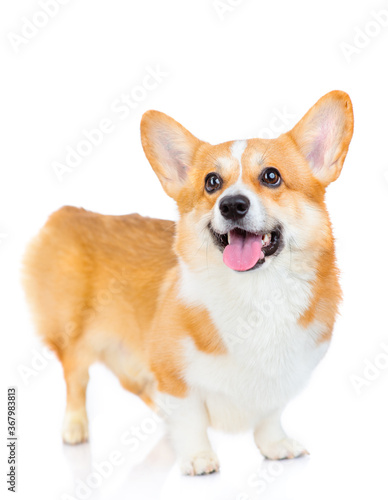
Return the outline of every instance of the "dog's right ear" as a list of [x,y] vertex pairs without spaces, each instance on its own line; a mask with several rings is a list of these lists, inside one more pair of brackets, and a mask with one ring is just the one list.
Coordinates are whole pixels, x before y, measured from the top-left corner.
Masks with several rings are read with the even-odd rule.
[[173,119],[165,114],[154,110],[151,110],[144,113],[141,123],[141,138],[144,151],[147,158],[158,177],[166,193],[176,200],[181,189],[186,183],[188,171],[191,167],[193,158],[195,153],[202,142],[185,129],[185,128]]

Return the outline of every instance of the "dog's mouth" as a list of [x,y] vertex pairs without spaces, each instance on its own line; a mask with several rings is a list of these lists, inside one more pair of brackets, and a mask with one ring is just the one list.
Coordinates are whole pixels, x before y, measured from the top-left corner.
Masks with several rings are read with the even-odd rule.
[[266,257],[273,255],[281,249],[282,235],[280,226],[271,231],[266,233],[252,233],[239,228],[235,228],[227,233],[221,234],[217,232],[209,224],[209,228],[216,245],[223,253],[223,260],[226,265],[233,270],[241,272],[253,270],[261,266],[265,261]]

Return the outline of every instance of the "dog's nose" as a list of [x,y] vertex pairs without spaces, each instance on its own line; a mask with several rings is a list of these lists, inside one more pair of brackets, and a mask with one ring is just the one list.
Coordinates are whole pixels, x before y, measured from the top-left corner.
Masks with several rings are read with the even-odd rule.
[[242,195],[235,195],[233,196],[228,196],[224,197],[219,206],[221,214],[225,219],[232,220],[237,220],[243,218],[249,210],[250,202],[248,198]]

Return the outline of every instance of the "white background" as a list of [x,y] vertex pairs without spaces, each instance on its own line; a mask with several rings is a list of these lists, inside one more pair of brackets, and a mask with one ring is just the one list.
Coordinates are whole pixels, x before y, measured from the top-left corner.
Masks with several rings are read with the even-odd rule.
[[[27,499],[91,498],[96,499],[217,499],[221,500],[363,498],[382,499],[387,497],[388,364],[383,345],[388,346],[387,315],[388,113],[388,17],[375,24],[373,11],[388,10],[387,0],[272,1],[228,0],[218,2],[218,11],[213,0],[181,1],[73,0],[59,6],[57,14],[20,46],[10,41],[10,33],[20,36],[27,19],[44,23],[39,2],[32,0],[7,1],[1,3],[0,181],[1,351],[1,497],[5,493],[6,447],[6,386],[17,385],[19,390],[18,498]],[[328,355],[315,372],[307,389],[290,405],[283,418],[286,429],[312,452],[310,457],[274,465],[262,459],[250,436],[212,435],[222,466],[221,473],[207,477],[181,478],[173,454],[159,425],[132,454],[120,441],[122,434],[149,417],[147,408],[133,396],[121,389],[116,379],[102,367],[93,367],[88,399],[91,434],[90,444],[74,447],[62,446],[60,432],[65,402],[65,389],[60,364],[55,360],[44,361],[42,346],[36,339],[19,282],[21,257],[29,239],[38,231],[50,213],[66,203],[108,214],[138,213],[170,219],[176,215],[173,203],[163,192],[142,151],[139,136],[139,121],[144,110],[155,108],[170,114],[202,139],[214,142],[280,133],[291,127],[321,95],[336,88],[349,92],[355,109],[355,133],[342,175],[328,190],[327,200],[334,227],[345,298]],[[75,148],[83,138],[82,131],[96,128],[103,118],[110,119],[112,132],[60,181],[52,167],[53,161],[64,162],[68,146]],[[116,100],[140,86],[148,68],[158,68],[166,75],[125,118],[110,108]],[[96,463],[105,462],[113,451],[121,452],[123,459],[101,482],[93,472]],[[102,484],[80,494],[76,487],[93,479]],[[274,118],[285,111],[289,115],[283,124]],[[355,375],[365,380],[358,391],[354,384]],[[36,370],[23,378],[20,373],[27,368]]]

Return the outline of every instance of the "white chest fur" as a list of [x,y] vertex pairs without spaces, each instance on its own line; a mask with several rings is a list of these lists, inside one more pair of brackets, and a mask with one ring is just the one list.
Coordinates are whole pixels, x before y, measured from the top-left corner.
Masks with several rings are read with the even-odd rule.
[[181,262],[181,295],[186,303],[206,307],[227,349],[227,355],[210,355],[199,351],[190,339],[185,340],[187,361],[185,375],[188,385],[203,397],[208,408],[212,425],[227,430],[237,430],[252,426],[258,419],[284,407],[288,402],[306,383],[311,372],[327,350],[327,343],[317,344],[316,340],[322,332],[322,326],[316,322],[305,328],[298,324],[298,318],[308,305],[311,293],[311,276],[292,275],[270,266],[257,272],[237,273],[227,269],[209,269],[193,272]]

